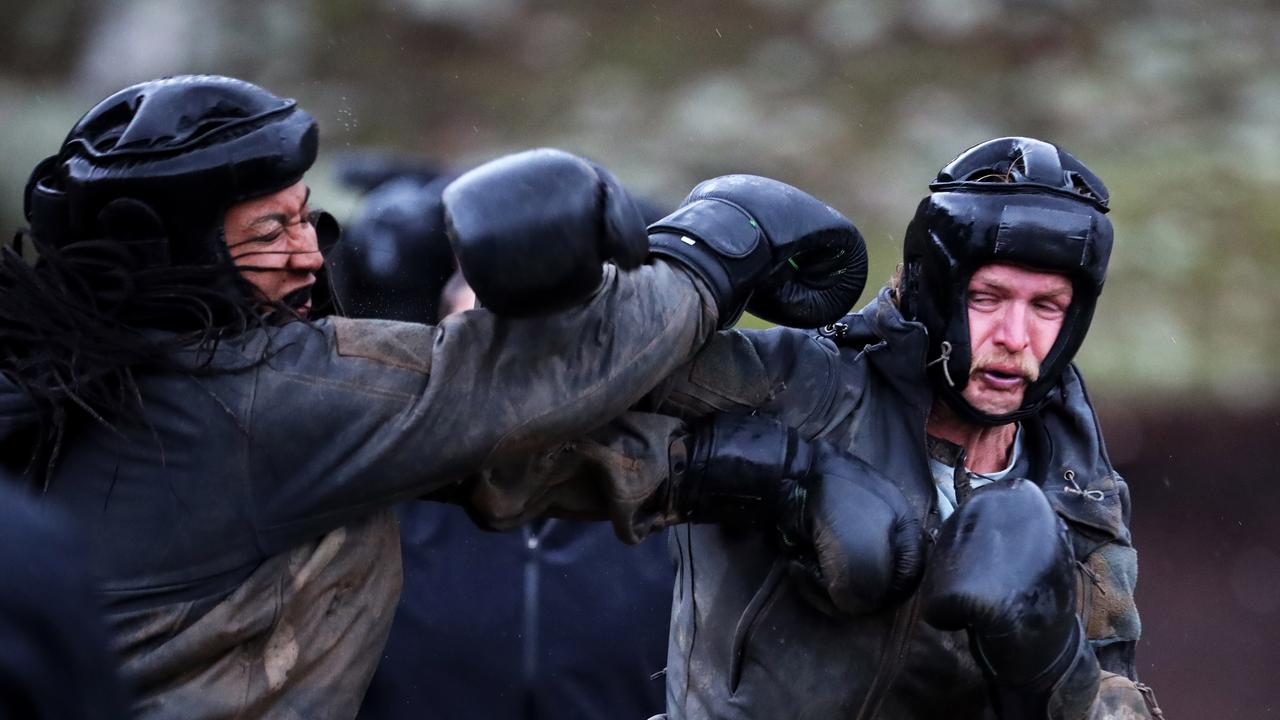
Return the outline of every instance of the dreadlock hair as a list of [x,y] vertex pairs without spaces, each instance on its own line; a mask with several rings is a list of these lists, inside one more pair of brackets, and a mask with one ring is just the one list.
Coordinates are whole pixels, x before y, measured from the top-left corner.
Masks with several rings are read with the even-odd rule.
[[[211,363],[220,341],[286,318],[298,318],[296,311],[280,302],[266,303],[230,261],[185,265],[154,262],[158,254],[167,254],[166,238],[128,233],[127,228],[117,228],[109,235],[54,245],[21,230],[0,252],[0,373],[26,396],[34,408],[36,423],[0,444],[0,462],[25,476],[35,489],[45,491],[65,439],[84,421],[94,421],[118,433],[120,424],[143,421],[144,405],[136,377],[139,372],[215,373]],[[24,257],[24,241],[30,241],[35,259]]]

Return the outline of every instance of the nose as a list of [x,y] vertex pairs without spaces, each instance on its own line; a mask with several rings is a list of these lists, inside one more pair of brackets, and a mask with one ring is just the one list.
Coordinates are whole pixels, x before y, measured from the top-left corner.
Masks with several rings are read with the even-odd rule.
[[308,222],[298,227],[296,232],[290,233],[290,246],[287,267],[292,270],[300,272],[316,272],[323,266],[323,258],[318,247],[318,237],[314,226]]
[[1025,303],[1013,302],[1006,304],[997,322],[993,336],[993,342],[1010,353],[1016,354],[1024,350],[1029,346],[1030,338],[1028,323],[1030,319],[1030,314]]

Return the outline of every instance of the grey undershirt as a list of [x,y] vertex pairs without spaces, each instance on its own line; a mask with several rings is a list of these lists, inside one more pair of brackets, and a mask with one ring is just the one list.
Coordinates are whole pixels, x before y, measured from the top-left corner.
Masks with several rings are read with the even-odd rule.
[[[946,520],[955,510],[957,506],[955,483],[955,468],[932,456],[929,460],[930,469],[938,495],[938,508],[942,522]],[[975,489],[1006,477],[1018,459],[1022,451],[1022,431],[1020,425],[1017,431],[1008,463],[1005,468],[997,472],[977,474],[966,470],[971,487]]]

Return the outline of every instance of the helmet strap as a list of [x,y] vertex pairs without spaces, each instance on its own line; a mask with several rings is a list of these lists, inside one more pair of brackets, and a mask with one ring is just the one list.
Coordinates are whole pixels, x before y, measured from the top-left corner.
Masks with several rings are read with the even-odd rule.
[[948,341],[944,340],[941,344],[941,353],[939,357],[927,363],[926,368],[941,363],[943,375],[946,381],[950,387],[954,388],[956,385],[950,374],[949,363],[952,350],[952,344]]

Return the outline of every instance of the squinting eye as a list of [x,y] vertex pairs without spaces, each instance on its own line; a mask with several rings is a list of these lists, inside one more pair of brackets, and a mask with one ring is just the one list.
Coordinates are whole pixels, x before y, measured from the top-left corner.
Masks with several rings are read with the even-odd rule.
[[247,243],[268,244],[275,242],[283,233],[283,229],[280,229],[273,232],[246,240]]

